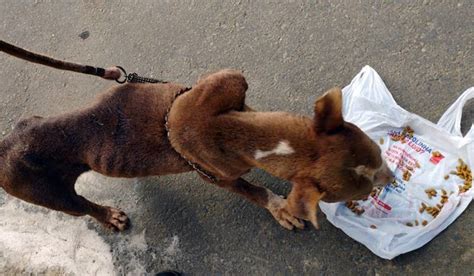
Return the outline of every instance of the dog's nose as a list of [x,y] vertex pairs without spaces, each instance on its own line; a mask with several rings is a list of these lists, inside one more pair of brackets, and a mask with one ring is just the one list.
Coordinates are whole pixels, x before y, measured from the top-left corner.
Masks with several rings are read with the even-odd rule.
[[394,176],[393,172],[389,171],[389,181],[387,182],[391,183],[395,181],[395,174]]
[[394,181],[395,177],[393,173],[385,163],[384,163],[381,169],[375,174],[374,185],[377,186],[383,186]]
[[394,174],[387,165],[384,166],[385,174],[386,174],[388,179],[387,178],[387,183],[390,183],[394,181],[395,180],[395,176]]

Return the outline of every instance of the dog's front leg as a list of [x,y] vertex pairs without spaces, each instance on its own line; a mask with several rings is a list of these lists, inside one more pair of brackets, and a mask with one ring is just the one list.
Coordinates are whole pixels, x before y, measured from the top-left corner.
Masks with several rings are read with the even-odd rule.
[[263,187],[257,186],[250,183],[239,177],[237,180],[229,181],[221,181],[216,184],[219,186],[239,194],[243,196],[252,202],[268,210],[279,223],[281,225],[287,229],[291,230],[295,227],[302,229],[304,228],[304,223],[300,220],[291,214],[288,207],[287,200],[275,194],[271,191]]

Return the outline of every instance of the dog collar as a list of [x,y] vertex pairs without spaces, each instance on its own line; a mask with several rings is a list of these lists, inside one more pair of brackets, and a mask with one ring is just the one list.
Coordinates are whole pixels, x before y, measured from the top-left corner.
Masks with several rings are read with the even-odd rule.
[[201,175],[208,179],[211,183],[215,183],[219,181],[219,179],[209,172],[204,169],[198,164],[191,161],[187,158],[181,153],[172,145],[170,135],[170,131],[168,121],[171,108],[175,100],[181,95],[191,90],[193,88],[187,87],[183,89],[182,89],[177,93],[176,93],[172,103],[166,113],[165,118],[165,128],[167,137],[172,149],[183,159],[196,171]]

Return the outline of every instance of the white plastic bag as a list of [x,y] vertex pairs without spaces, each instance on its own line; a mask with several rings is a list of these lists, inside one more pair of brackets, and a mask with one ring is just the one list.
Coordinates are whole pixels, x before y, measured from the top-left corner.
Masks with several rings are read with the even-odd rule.
[[[474,168],[474,124],[465,137],[461,136],[460,125],[463,105],[470,99],[474,98],[474,87],[467,90],[459,98],[445,113],[437,125],[398,106],[378,74],[370,66],[365,66],[361,71],[343,91],[343,112],[345,120],[357,125],[379,144],[389,167],[396,174],[396,183],[386,185],[378,195],[370,196],[366,201],[358,201],[358,208],[365,210],[362,215],[357,215],[342,203],[320,203],[321,210],[325,213],[329,221],[348,235],[366,246],[375,254],[386,259],[390,259],[423,246],[449,225],[464,211],[471,201],[474,193],[468,182],[472,182],[453,174],[461,159],[470,168]],[[408,126],[414,131],[413,135],[405,131]],[[440,211],[435,217],[427,212],[437,213],[435,207]],[[429,195],[430,189],[434,189],[436,195]],[[421,202],[431,209],[423,208]]]

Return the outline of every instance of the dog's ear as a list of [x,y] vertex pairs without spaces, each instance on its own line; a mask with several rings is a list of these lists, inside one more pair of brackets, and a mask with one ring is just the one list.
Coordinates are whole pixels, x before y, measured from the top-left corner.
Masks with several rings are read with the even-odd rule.
[[294,216],[304,220],[310,221],[316,229],[319,229],[319,225],[317,219],[317,214],[318,204],[320,200],[324,197],[325,193],[320,191],[316,185],[309,179],[297,179],[292,181],[293,185],[292,189],[287,199],[288,203],[289,210]]
[[341,127],[344,123],[342,115],[342,92],[340,88],[336,87],[326,92],[325,94],[316,100],[314,109],[315,115],[314,119],[315,123],[315,131],[318,133],[329,133],[333,132]]

